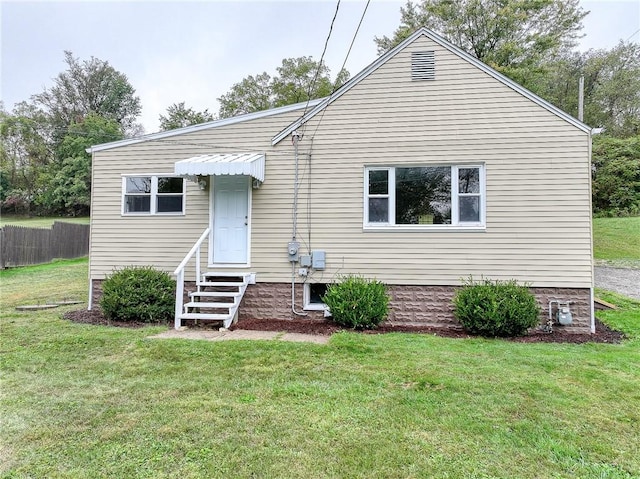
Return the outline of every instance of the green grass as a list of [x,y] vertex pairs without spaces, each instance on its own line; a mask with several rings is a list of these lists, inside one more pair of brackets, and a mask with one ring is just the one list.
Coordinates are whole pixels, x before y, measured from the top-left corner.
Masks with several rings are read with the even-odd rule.
[[29,227],[38,227],[47,228],[52,226],[55,221],[82,224],[89,224],[89,217],[33,217],[9,215],[3,214],[0,220],[0,227],[7,225],[11,225]]
[[594,258],[603,262],[623,266],[634,266],[640,268],[640,217],[630,217],[626,218],[593,218],[594,254]]
[[[3,295],[0,316],[0,477],[111,478],[323,478],[327,477],[380,478],[432,477],[447,478],[640,478],[640,303],[624,300],[620,310],[605,313],[606,320],[624,329],[631,339],[622,344],[522,344],[483,339],[455,340],[425,335],[397,334],[382,335],[336,334],[327,345],[258,341],[215,342],[147,339],[162,328],[122,329],[66,323],[58,310],[19,314],[13,304],[34,299],[33,291],[43,291],[51,299],[86,295],[86,260],[20,269],[0,274]],[[604,296],[615,303],[620,297]]]
[[617,306],[620,309],[614,310],[606,310],[597,312],[596,316],[602,321],[614,329],[624,332],[629,339],[640,340],[640,302],[616,293],[596,288],[596,295],[597,297]]

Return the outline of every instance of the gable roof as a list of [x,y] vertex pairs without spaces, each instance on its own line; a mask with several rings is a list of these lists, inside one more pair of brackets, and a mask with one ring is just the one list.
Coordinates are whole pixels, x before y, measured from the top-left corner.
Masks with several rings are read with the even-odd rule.
[[139,137],[132,138],[90,146],[86,151],[90,153],[101,151],[124,146],[186,134],[208,129],[220,127],[253,120],[310,107],[314,107],[320,103],[324,98],[303,102],[251,113],[244,114],[228,118],[216,120],[200,124],[172,130],[143,135]]
[[328,97],[324,99],[306,114],[285,128],[272,139],[272,145],[275,145],[326,108],[332,103],[363,80],[421,36],[425,36],[457,56],[465,60],[508,87],[581,130],[588,133],[592,129],[585,124],[525,88],[466,52],[452,44],[439,35],[425,28],[421,28],[398,45],[381,56]]

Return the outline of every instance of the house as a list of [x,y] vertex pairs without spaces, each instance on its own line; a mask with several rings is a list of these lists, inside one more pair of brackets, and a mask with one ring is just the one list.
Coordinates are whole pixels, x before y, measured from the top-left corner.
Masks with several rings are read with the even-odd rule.
[[91,308],[99,297],[101,281],[116,268],[132,265],[152,265],[177,275],[176,328],[189,319],[223,319],[227,325],[233,316],[261,318],[323,317],[322,291],[339,275],[355,273],[387,283],[392,298],[389,322],[450,326],[455,324],[450,298],[465,278],[513,279],[529,284],[544,312],[567,303],[571,313],[570,331],[594,332],[590,186],[591,129],[424,28],[379,58],[327,98],[91,147],[93,166],[90,266]]

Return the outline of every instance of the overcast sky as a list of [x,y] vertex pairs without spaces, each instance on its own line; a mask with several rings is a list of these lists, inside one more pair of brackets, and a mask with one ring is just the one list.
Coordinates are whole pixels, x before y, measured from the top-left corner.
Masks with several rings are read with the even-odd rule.
[[[320,58],[335,9],[336,0],[294,1],[219,1],[207,0],[186,2],[168,1],[85,1],[63,2],[53,1],[29,2],[0,0],[1,32],[1,97],[7,109],[52,85],[54,77],[66,68],[63,51],[68,50],[83,61],[94,56],[107,61],[117,70],[125,74],[141,99],[143,110],[140,120],[148,134],[158,130],[158,117],[171,104],[183,101],[191,108],[218,113],[217,99],[247,75],[266,72],[273,74],[283,58],[311,56],[316,60]],[[584,22],[584,36],[580,48],[610,48],[621,40],[640,41],[640,0],[580,0],[584,9],[591,11]],[[346,66],[352,76],[378,57],[373,36],[391,35],[399,23],[401,7],[406,1],[372,0]],[[366,1],[342,0],[325,59],[333,74],[340,70]]]

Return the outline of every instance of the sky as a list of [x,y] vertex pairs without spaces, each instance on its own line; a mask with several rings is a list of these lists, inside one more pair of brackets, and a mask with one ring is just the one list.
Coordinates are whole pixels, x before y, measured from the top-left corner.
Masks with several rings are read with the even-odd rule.
[[[53,85],[53,79],[66,68],[63,51],[68,50],[83,61],[95,57],[108,62],[117,70],[125,74],[140,98],[143,109],[139,120],[148,134],[159,130],[159,117],[171,104],[185,102],[187,107],[217,113],[219,109],[217,99],[246,76],[266,72],[272,75],[284,58],[311,56],[316,60],[320,59],[336,7],[336,0],[286,1],[254,0],[219,1],[213,0],[185,1],[0,1],[1,50],[0,95],[6,110]],[[640,0],[580,0],[582,8],[591,12],[583,21],[585,37],[581,39],[580,49],[611,48],[621,40],[640,42]],[[367,11],[345,67],[353,76],[377,58],[374,36],[392,35],[400,21],[400,7],[407,2],[394,0],[372,0]],[[324,58],[333,75],[340,70],[366,3],[362,0],[342,0]]]

